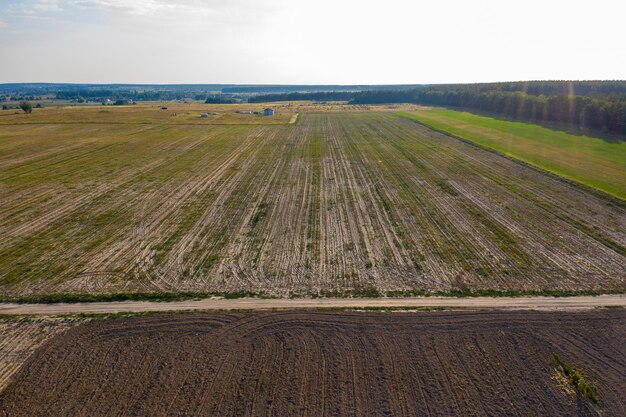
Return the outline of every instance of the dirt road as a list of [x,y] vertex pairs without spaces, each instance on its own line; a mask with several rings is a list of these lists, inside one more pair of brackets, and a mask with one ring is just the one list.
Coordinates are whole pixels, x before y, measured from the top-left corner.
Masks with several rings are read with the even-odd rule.
[[30,304],[0,303],[0,314],[35,314],[39,315],[85,313],[102,313],[201,310],[228,310],[247,309],[258,310],[281,309],[322,308],[394,307],[436,307],[513,310],[582,310],[610,306],[626,307],[626,295],[602,295],[600,296],[558,297],[543,297],[497,298],[484,297],[466,298],[437,297],[397,298],[338,298],[316,299],[266,299],[246,298],[230,300],[218,298],[175,302],[155,302],[139,301],[82,303]]

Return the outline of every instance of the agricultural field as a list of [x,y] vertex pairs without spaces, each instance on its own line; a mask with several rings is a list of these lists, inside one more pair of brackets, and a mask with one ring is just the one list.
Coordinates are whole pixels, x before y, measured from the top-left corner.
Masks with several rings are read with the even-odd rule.
[[[149,105],[144,104],[120,106],[97,106],[49,107],[33,110],[32,114],[26,114],[20,110],[0,111],[0,125],[33,124],[137,124],[196,125],[200,126],[216,124],[220,125],[243,124],[282,124],[289,123],[295,114],[290,108],[284,105],[279,105],[276,114],[272,117],[265,117],[261,114],[240,114],[239,111],[263,112],[264,106],[260,104],[240,105],[217,105],[174,103],[156,103]],[[202,112],[209,114],[207,118],[199,117]]]
[[626,199],[626,140],[617,138],[605,139],[583,135],[575,135],[527,123],[506,121],[459,111],[444,109],[423,108],[409,113],[401,113],[401,115],[445,132],[450,133],[477,144],[486,147],[567,178],[616,196],[622,200]]
[[[496,415],[519,416],[537,415],[620,416],[626,414],[623,393],[626,389],[623,334],[626,330],[623,310],[599,310],[582,313],[526,312],[457,312],[387,313],[335,312],[227,313],[162,315],[90,321],[70,329],[45,343],[29,358],[8,387],[0,393],[0,416],[64,415],[79,416],[116,415],[239,415],[290,415],[313,416],[366,415],[442,416],[461,415],[491,416]],[[576,375],[577,387],[572,386],[572,375]]]
[[572,184],[428,128],[388,111],[301,112],[296,123],[207,125],[160,123],[149,114],[125,114],[136,109],[109,109],[136,123],[109,123],[107,117],[83,123],[64,123],[81,119],[74,112],[99,112],[98,107],[58,110],[51,123],[13,124],[3,121],[0,130],[0,292],[5,299],[27,295],[71,293],[252,292],[276,296],[402,293],[408,291],[530,290],[623,291],[626,283],[626,208],[622,201],[592,194]]
[[40,318],[31,318],[16,316],[14,317],[0,316],[0,392],[11,382],[13,376],[36,349],[46,341],[56,335],[61,333],[75,325],[79,324],[81,320],[46,317]]

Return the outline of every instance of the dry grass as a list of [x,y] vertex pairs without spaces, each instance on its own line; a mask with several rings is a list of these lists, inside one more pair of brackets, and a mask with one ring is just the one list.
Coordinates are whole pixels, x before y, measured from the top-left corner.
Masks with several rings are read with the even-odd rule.
[[[113,124],[165,124],[170,125],[185,124],[198,125],[227,124],[288,124],[295,112],[284,106],[276,109],[275,117],[267,117],[251,114],[238,114],[241,110],[262,112],[265,106],[261,104],[241,105],[212,105],[193,103],[189,104],[169,103],[143,104],[123,106],[86,106],[64,107],[50,107],[39,109],[33,109],[32,114],[25,114],[20,111],[0,111],[0,125],[5,124],[80,123]],[[208,113],[208,118],[199,117],[202,112]],[[166,106],[168,110],[161,110],[162,106]]]

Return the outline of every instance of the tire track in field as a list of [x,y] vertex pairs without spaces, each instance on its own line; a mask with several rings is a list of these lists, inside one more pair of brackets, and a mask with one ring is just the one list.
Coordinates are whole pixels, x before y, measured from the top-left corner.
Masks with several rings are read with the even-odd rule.
[[[193,176],[186,181],[183,186],[175,189],[167,197],[159,196],[158,203],[167,202],[174,202],[174,204],[164,204],[163,209],[153,212],[154,217],[141,227],[149,232],[142,232],[142,272],[156,274],[152,281],[157,284],[169,288],[175,288],[181,274],[182,256],[189,245],[185,237],[191,235],[198,230],[198,225],[206,215],[201,204],[205,202],[215,207],[221,204],[229,191],[222,185],[233,178],[229,171],[234,164],[238,162],[242,155],[249,151],[263,130],[254,130],[222,161],[216,166],[206,171],[204,176],[199,177]],[[176,230],[180,223],[172,222],[168,224],[164,221],[168,218],[175,218],[183,214],[181,208],[182,204],[188,204],[192,209],[198,207],[203,214],[198,214],[198,220],[190,226],[192,231],[186,230],[184,223],[182,233],[186,233],[169,251],[167,262],[162,265],[156,265],[154,261],[154,250],[155,242],[169,235],[180,233]],[[182,222],[195,219],[187,217],[178,220]],[[203,201],[202,196],[209,194],[209,199]],[[194,200],[200,197],[200,201]]]
[[[120,268],[120,262],[115,266],[109,267],[121,258],[130,256],[134,260],[136,255],[136,242],[128,242],[128,236],[132,237],[138,235],[131,230],[125,228],[119,230],[117,234],[110,237],[111,244],[105,246],[97,255],[87,252],[79,259],[84,259],[83,270],[87,271],[76,278],[62,284],[66,288],[91,285],[88,291],[101,291],[109,285],[107,279],[93,282],[92,275],[99,275],[98,271],[117,270],[113,276],[120,274],[133,277],[135,262],[129,265],[126,270]],[[136,207],[145,204],[144,193],[135,193],[134,198],[128,195],[118,203],[120,212],[133,212]],[[170,142],[162,148],[170,148],[175,146],[179,143],[185,143],[184,147],[185,151],[193,148],[215,135],[214,131],[207,135],[196,136],[190,144],[190,137],[186,136]],[[146,175],[160,169],[173,157],[169,156],[164,159],[159,160],[158,164],[151,166],[151,170],[145,170]],[[163,200],[164,205],[171,207],[172,203],[180,204],[180,199],[174,198]],[[157,288],[163,290],[164,286],[151,280],[149,289]],[[177,190],[184,193],[188,192],[192,188],[184,184]],[[131,284],[132,280],[127,279],[125,284]],[[62,287],[56,290],[62,291],[66,289]],[[146,274],[147,278],[151,278],[150,274]],[[202,152],[196,155],[202,157]],[[101,276],[106,278],[106,274]]]
[[[626,215],[622,206],[609,206],[600,199],[522,165],[389,114],[356,112],[302,114],[297,124],[281,126],[187,127],[166,126],[126,127],[67,127],[54,133],[63,139],[55,146],[45,143],[11,172],[24,174],[2,185],[0,196],[9,195],[9,204],[0,208],[0,289],[7,294],[59,292],[176,291],[252,291],[280,295],[356,290],[455,290],[478,289],[520,290],[559,289],[567,290],[620,288],[626,284],[626,258],[609,243],[626,244]],[[0,143],[19,159],[29,156],[23,146]],[[72,141],[84,133],[88,128],[83,147]],[[49,174],[44,183],[35,179],[39,172]],[[54,164],[48,171],[41,169],[47,159]]]
[[[333,312],[291,312],[271,313],[167,315],[91,321],[50,340],[30,357],[15,377],[16,382],[0,394],[0,415],[137,415],[407,415],[490,415],[527,416],[529,411],[543,415],[596,415],[595,409],[583,398],[571,398],[553,378],[554,366],[548,361],[555,351],[597,385],[604,415],[624,415],[623,393],[624,345],[618,350],[607,349],[606,344],[615,344],[624,329],[623,311],[597,311],[581,313],[525,312],[341,313]],[[600,355],[607,361],[595,361]]]
[[[541,224],[530,227],[525,224],[519,224],[515,230],[524,231],[519,240],[525,243],[528,251],[534,255],[544,256],[534,264],[544,264],[556,263],[556,268],[548,266],[545,271],[549,276],[555,271],[559,276],[558,269],[569,271],[580,278],[587,277],[591,279],[598,278],[598,274],[602,269],[606,271],[613,269],[612,274],[619,276],[624,274],[623,270],[614,270],[615,265],[621,263],[613,261],[603,268],[593,267],[589,272],[589,263],[585,263],[582,268],[571,269],[576,264],[571,261],[579,254],[590,253],[585,255],[597,258],[601,253],[613,256],[607,248],[603,248],[595,242],[586,242],[579,237],[571,234],[571,225],[563,223],[553,217],[546,220],[541,212],[524,218],[527,224],[529,219],[532,223],[541,222]],[[518,197],[516,188],[511,188],[511,184],[522,184],[526,189],[539,190],[545,189],[545,184],[538,182],[533,183],[538,187],[531,188],[532,182],[519,181],[519,178],[538,176],[535,172],[503,158],[490,158],[483,152],[473,149],[468,151],[468,158],[480,155],[483,159],[473,158],[480,164],[482,175],[487,175],[499,188],[496,193],[483,187],[484,191],[474,193],[475,197],[489,196],[492,200],[498,196],[510,196],[506,200],[507,205],[516,204],[518,212],[531,212],[537,209],[523,204],[529,196]],[[547,240],[550,230],[557,230],[552,235],[560,234],[561,240],[570,241],[566,244],[554,245],[554,241]],[[499,207],[492,204],[481,207],[486,215],[492,215],[499,212]],[[549,189],[555,192],[569,191],[560,182],[546,177],[545,182],[553,182],[561,186]],[[585,207],[595,199],[577,200],[576,206]],[[506,217],[511,218],[511,211],[506,216],[495,219],[510,227]],[[572,206],[571,201],[562,201],[557,210]],[[580,192],[571,186],[569,199]],[[500,180],[490,171],[496,169],[500,174]],[[511,171],[511,176],[503,183],[502,176],[508,176]],[[460,145],[449,139],[449,146]],[[603,229],[608,230],[613,230],[605,223]],[[474,184],[487,185],[488,181]],[[555,229],[555,219],[559,224],[557,229]],[[625,216],[617,216],[623,220]],[[546,195],[546,201],[551,200]]]

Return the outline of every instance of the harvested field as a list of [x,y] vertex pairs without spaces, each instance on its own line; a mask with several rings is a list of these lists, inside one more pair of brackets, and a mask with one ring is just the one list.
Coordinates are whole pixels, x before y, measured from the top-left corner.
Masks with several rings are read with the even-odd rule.
[[[308,312],[172,315],[91,321],[49,341],[30,357],[11,385],[0,394],[0,416],[189,415],[300,415],[304,416],[351,415],[485,415],[519,416],[538,415],[621,416],[626,414],[623,398],[626,348],[623,338],[626,317],[622,311],[600,311],[583,313],[484,313],[316,313]],[[600,403],[597,407],[562,385],[550,360],[553,353],[583,374],[586,380],[596,385]]]
[[[289,123],[294,113],[289,107],[283,105],[278,107],[274,117],[265,117],[261,114],[239,114],[239,110],[262,112],[264,106],[259,104],[231,105],[183,104],[175,103],[167,104],[166,109],[161,109],[162,103],[149,105],[103,106],[52,107],[33,110],[32,114],[25,114],[21,111],[0,112],[0,125],[31,124],[132,124],[201,125],[217,125],[258,124],[265,125]],[[199,116],[204,112],[208,114],[207,119]]]
[[599,198],[567,183],[391,114],[383,112],[301,113],[296,124],[219,126],[87,124],[2,125],[0,134],[0,294],[13,297],[26,294],[191,291],[252,291],[279,295],[374,289],[385,291],[421,289],[431,291],[479,289],[518,290],[606,290],[626,287],[626,211],[624,204]]

